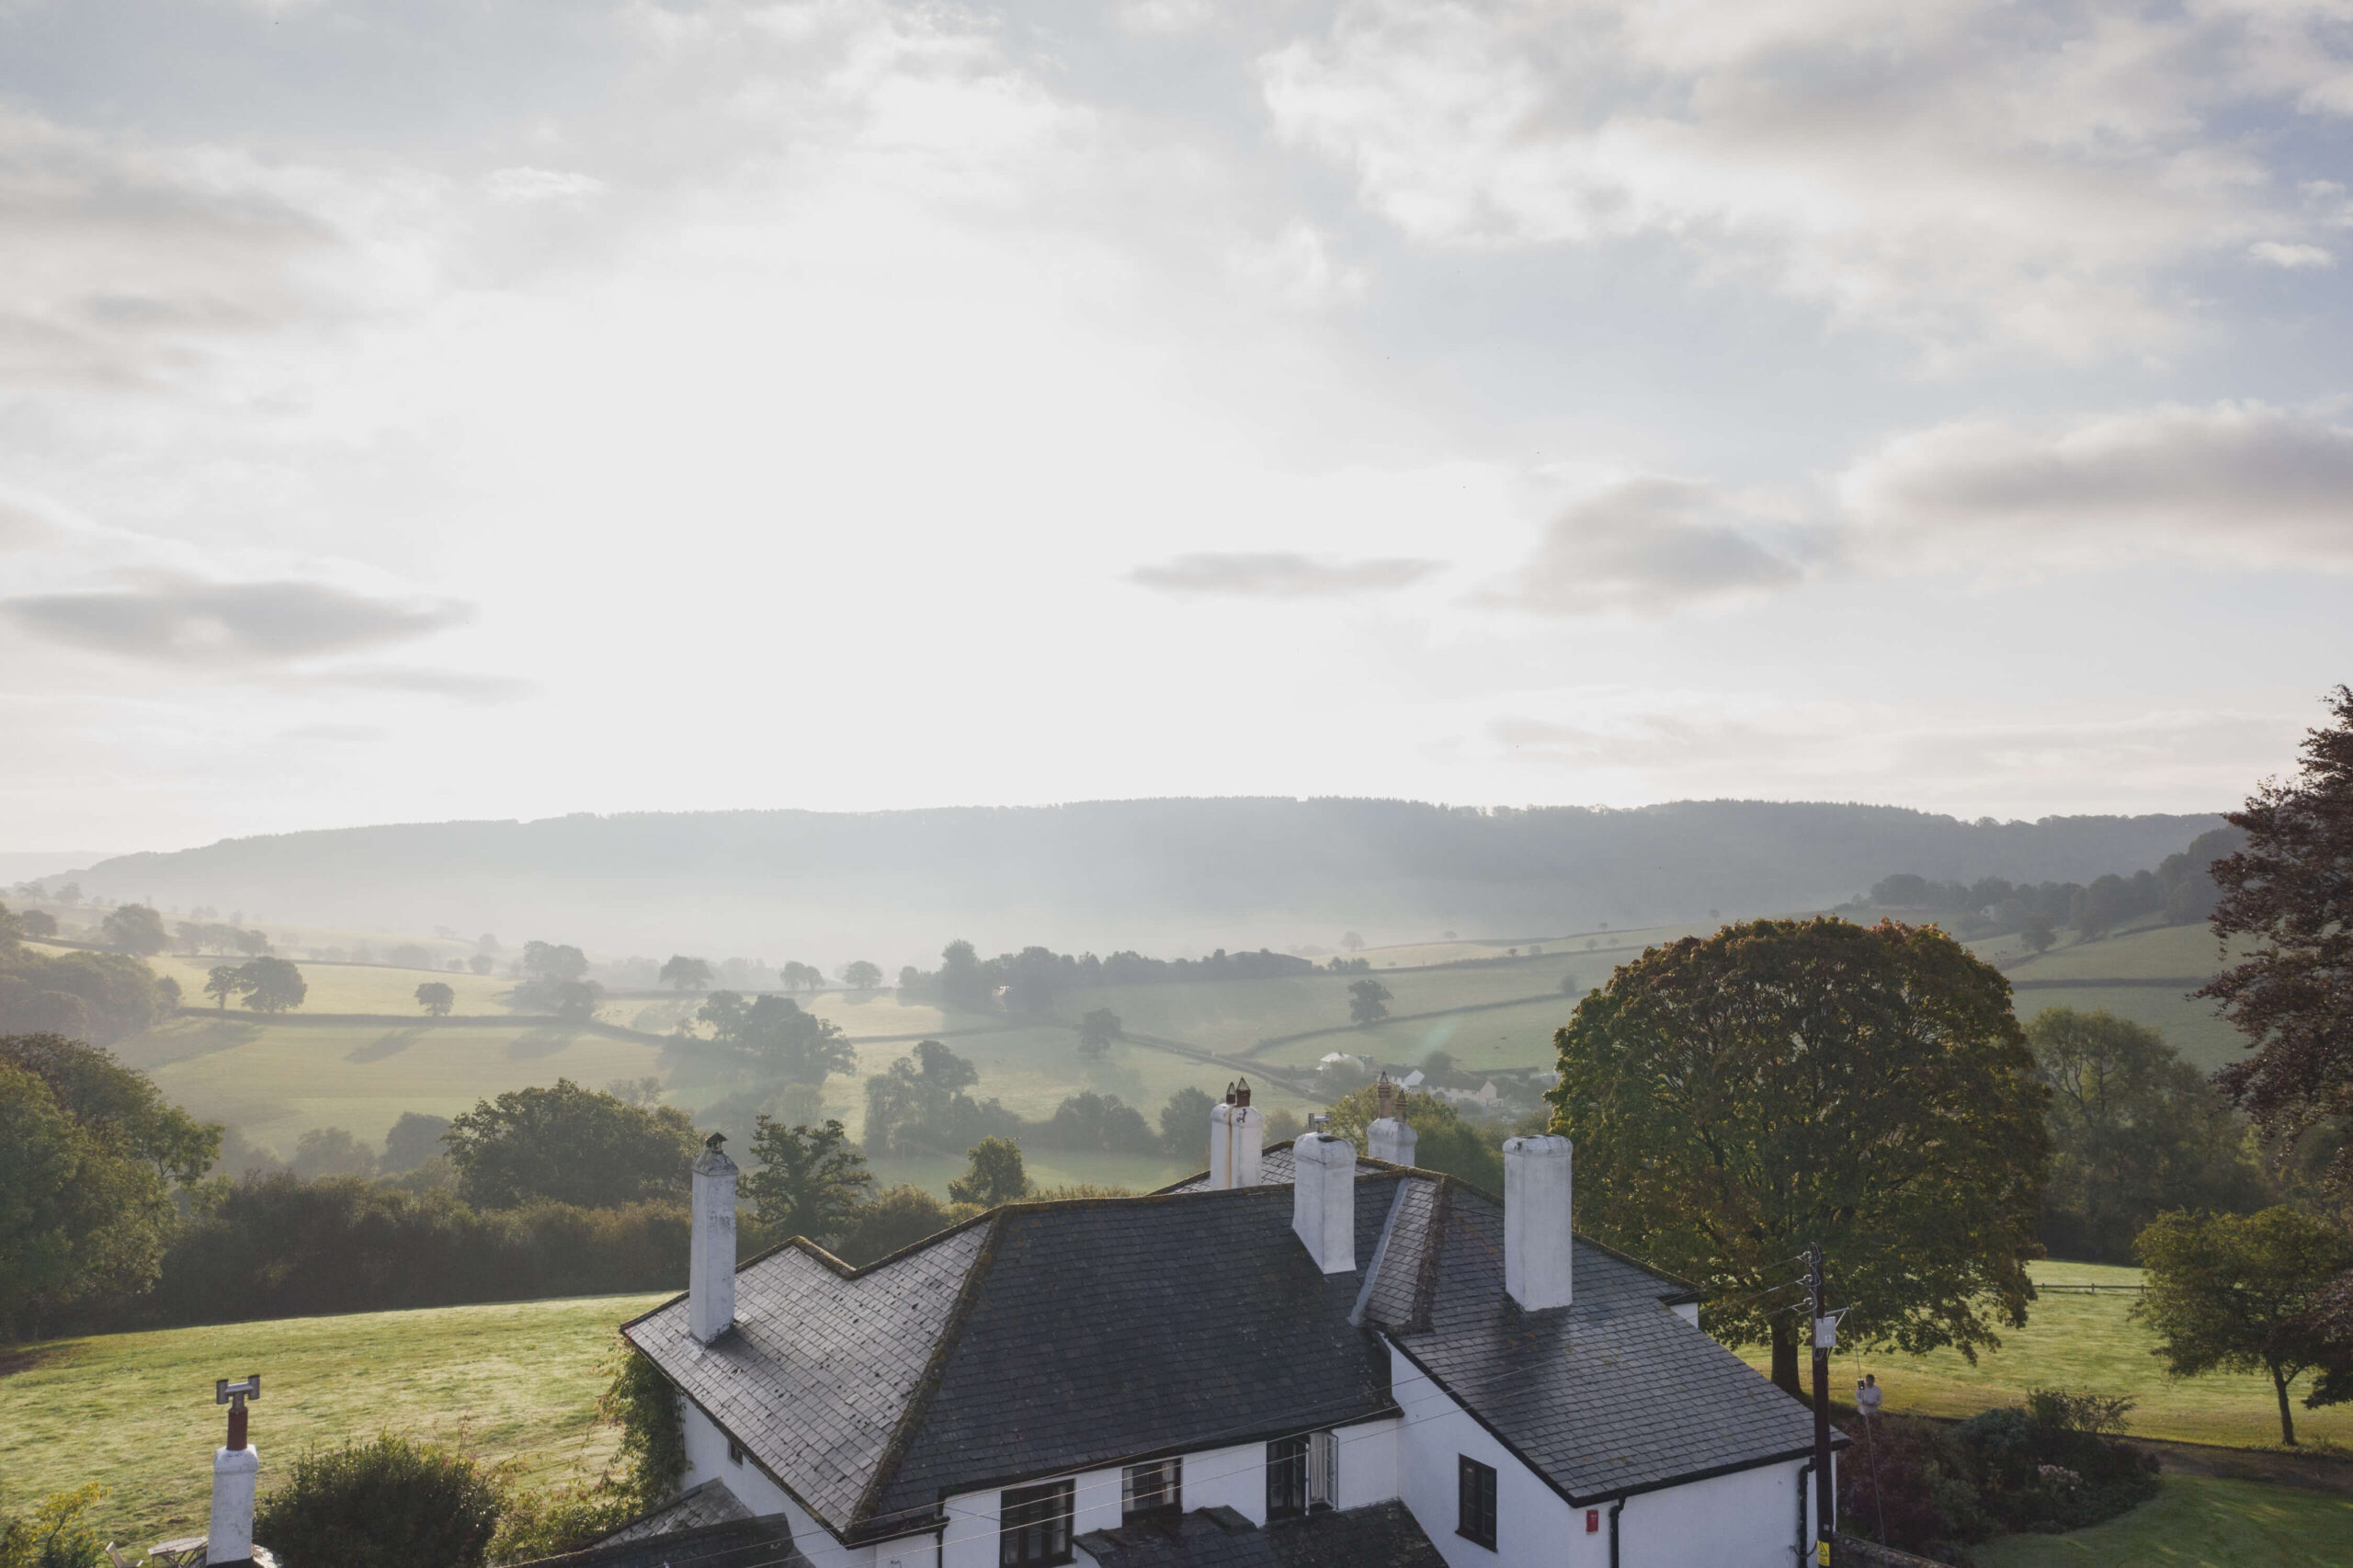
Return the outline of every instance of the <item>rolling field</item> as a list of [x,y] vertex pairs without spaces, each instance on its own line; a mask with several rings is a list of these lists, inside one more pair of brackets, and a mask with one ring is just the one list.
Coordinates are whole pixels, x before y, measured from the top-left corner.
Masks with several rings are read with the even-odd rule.
[[[2000,1330],[2004,1346],[1970,1366],[1955,1352],[1942,1351],[1918,1358],[1840,1351],[1833,1358],[1833,1396],[1845,1398],[1866,1371],[1878,1375],[1889,1411],[1961,1416],[1993,1406],[2020,1404],[2029,1387],[2042,1386],[2131,1396],[2137,1402],[2126,1430],[2133,1436],[2239,1447],[2274,1446],[2279,1435],[2276,1403],[2268,1377],[2217,1374],[2177,1381],[2167,1380],[2151,1352],[2154,1340],[2146,1327],[2127,1318],[2130,1294],[2045,1295],[2030,1306],[2027,1328]],[[2353,1408],[2305,1409],[2299,1386],[2293,1417],[2300,1440],[2353,1445]],[[2140,1269],[2042,1261],[2029,1266],[2037,1284],[2138,1284]],[[1759,1346],[1740,1352],[1754,1366],[1769,1368],[1769,1353]]]
[[2212,1012],[2211,1002],[2189,1000],[2184,994],[2170,988],[2088,984],[2018,991],[2014,994],[2014,1010],[2023,1021],[2048,1007],[2065,1006],[2084,1010],[2103,1010],[2158,1030],[2187,1062],[2208,1073],[2245,1054],[2245,1037]]
[[553,1026],[387,1026],[254,1022],[232,1013],[223,1017],[181,1017],[119,1043],[115,1053],[127,1064],[149,1073],[165,1094],[195,1115],[241,1128],[249,1139],[290,1156],[302,1131],[330,1126],[345,1128],[364,1142],[380,1143],[387,1129],[407,1109],[450,1117],[499,1092],[569,1078],[593,1087],[656,1072],[658,1047]]
[[612,1436],[593,1426],[593,1407],[615,1326],[666,1297],[653,1294],[288,1320],[62,1340],[0,1352],[0,1427],[10,1435],[0,1506],[21,1509],[46,1494],[97,1480],[110,1490],[97,1514],[102,1534],[142,1549],[158,1540],[203,1531],[209,1505],[210,1455],[222,1439],[223,1415],[212,1404],[212,1380],[260,1370],[265,1396],[253,1407],[253,1442],[262,1454],[265,1493],[302,1449],[394,1430],[461,1448],[492,1460],[516,1460],[535,1483],[599,1473],[612,1449]]
[[2211,975],[2225,965],[2211,930],[2202,925],[2147,927],[2093,941],[2066,945],[2040,955],[2006,961],[2005,971],[2014,978],[2043,980],[2120,978],[2158,979]]
[[1978,1568],[2293,1568],[2353,1561],[2353,1496],[2246,1481],[2171,1474],[2154,1499],[2116,1519],[2064,1535],[2008,1535],[1971,1550]]
[[[449,984],[456,995],[454,1012],[462,1015],[503,1014],[510,1010],[502,999],[516,983],[502,977],[369,965],[300,960],[296,963],[310,989],[301,1011],[308,1013],[424,1014],[414,996],[417,985],[434,980]],[[202,991],[210,968],[223,963],[233,967],[245,960],[238,958],[163,955],[147,960],[152,968],[179,983],[186,1006],[202,1007],[213,1005]],[[240,1011],[233,998],[228,1012]]]

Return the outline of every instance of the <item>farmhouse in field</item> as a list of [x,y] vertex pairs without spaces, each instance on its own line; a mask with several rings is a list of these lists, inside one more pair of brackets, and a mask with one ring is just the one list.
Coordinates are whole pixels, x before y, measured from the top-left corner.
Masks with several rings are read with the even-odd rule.
[[801,1240],[733,1267],[734,1165],[713,1144],[694,1168],[694,1267],[688,1292],[624,1327],[680,1394],[690,1463],[682,1501],[572,1561],[584,1564],[813,1564],[817,1568],[1486,1568],[1490,1565],[1785,1568],[1811,1538],[1809,1413],[1699,1331],[1690,1289],[1571,1233],[1571,1145],[1550,1136],[1508,1142],[1504,1201],[1413,1166],[1414,1133],[1390,1115],[1373,1124],[1370,1159],[1322,1132],[1269,1149],[1245,1087],[1212,1111],[1207,1174],[1150,1197],[1012,1204],[858,1269]]

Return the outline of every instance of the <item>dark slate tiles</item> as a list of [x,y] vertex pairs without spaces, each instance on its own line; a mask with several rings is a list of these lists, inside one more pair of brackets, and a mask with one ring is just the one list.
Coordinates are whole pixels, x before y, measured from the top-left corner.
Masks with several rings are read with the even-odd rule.
[[1267,1535],[1233,1508],[1222,1507],[1188,1512],[1171,1519],[1128,1524],[1078,1537],[1074,1544],[1101,1568],[1283,1568]]
[[1444,1568],[1445,1560],[1403,1502],[1392,1501],[1341,1512],[1319,1513],[1302,1519],[1271,1523],[1264,1531],[1282,1568]]
[[1680,1292],[1656,1276],[1584,1242],[1576,1244],[1574,1306],[1544,1312],[1524,1313],[1503,1294],[1501,1206],[1460,1186],[1454,1187],[1425,1331],[1400,1335],[1399,1344],[1476,1415],[1574,1499],[1590,1500],[1806,1449],[1813,1437],[1810,1414],[1733,1354],[1676,1316],[1661,1299]]
[[516,1568],[811,1568],[807,1559],[794,1548],[789,1524],[780,1515],[740,1519],[645,1538],[606,1541],[578,1551],[520,1565]]

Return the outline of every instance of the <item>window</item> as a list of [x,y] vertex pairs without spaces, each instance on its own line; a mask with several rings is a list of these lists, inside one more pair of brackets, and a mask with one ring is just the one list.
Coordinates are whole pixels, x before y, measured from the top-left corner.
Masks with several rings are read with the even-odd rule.
[[1309,1438],[1305,1435],[1269,1441],[1267,1453],[1267,1513],[1269,1520],[1302,1517],[1308,1510],[1308,1466]]
[[1496,1470],[1465,1456],[1459,1456],[1458,1534],[1493,1551],[1496,1544]]
[[730,1437],[727,1447],[727,1457],[730,1462],[739,1466],[745,1461],[745,1452],[739,1443],[733,1438]]
[[1074,1481],[1067,1479],[1038,1486],[1008,1489],[1001,1494],[1000,1568],[1034,1568],[1072,1562]]
[[1308,1504],[1311,1512],[1330,1509],[1336,1506],[1337,1483],[1336,1471],[1336,1443],[1335,1434],[1329,1430],[1310,1434],[1308,1455]]
[[1122,1477],[1122,1520],[1181,1513],[1181,1459],[1171,1459],[1125,1468]]

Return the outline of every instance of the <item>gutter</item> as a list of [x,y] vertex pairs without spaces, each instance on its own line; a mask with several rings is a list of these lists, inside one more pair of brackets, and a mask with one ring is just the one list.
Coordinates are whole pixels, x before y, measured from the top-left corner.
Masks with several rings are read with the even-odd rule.
[[1620,1496],[1609,1508],[1609,1568],[1620,1568],[1620,1519],[1628,1499],[1624,1496]]

